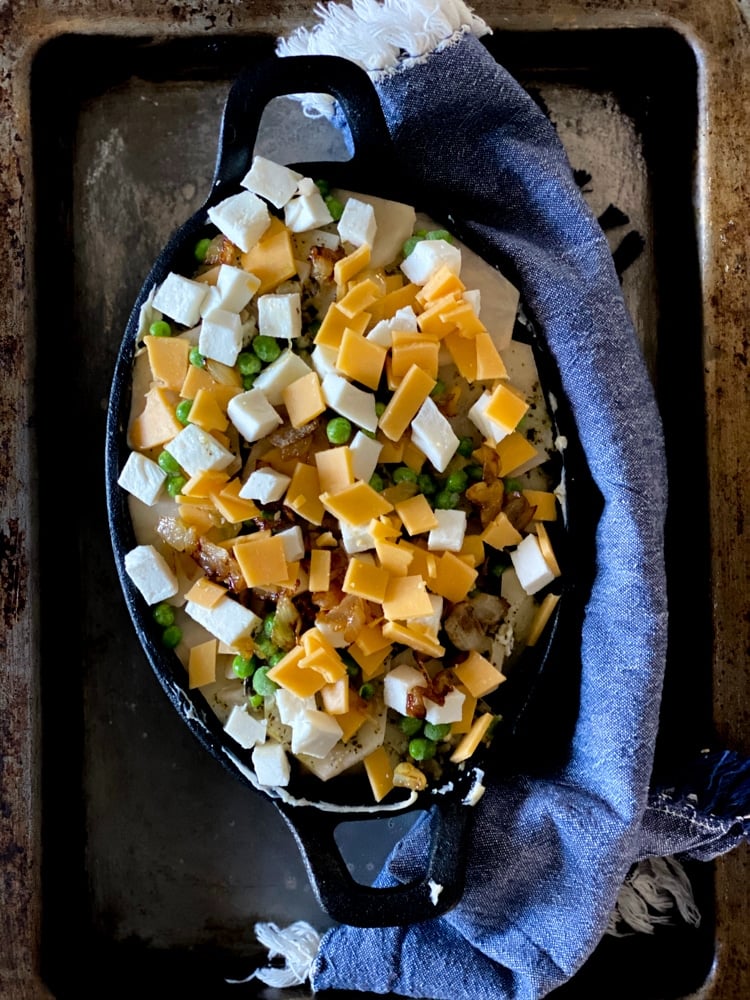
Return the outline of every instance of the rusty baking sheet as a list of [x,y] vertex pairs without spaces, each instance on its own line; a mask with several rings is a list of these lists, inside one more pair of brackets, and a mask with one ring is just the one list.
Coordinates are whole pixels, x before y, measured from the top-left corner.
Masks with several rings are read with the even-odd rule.
[[[154,257],[171,231],[200,206],[211,179],[221,104],[235,71],[271,49],[271,35],[160,39],[70,34],[51,40],[36,56],[32,76],[36,218],[37,421],[51,430],[40,435],[38,460],[40,521],[43,847],[41,970],[43,982],[60,1000],[103,988],[108,997],[128,996],[158,980],[180,996],[309,996],[305,989],[285,992],[225,985],[224,978],[246,975],[258,959],[252,927],[256,919],[329,925],[311,894],[291,836],[271,804],[242,787],[206,756],[167,704],[132,633],[112,562],[104,505],[103,458],[105,408],[115,354],[133,300]],[[643,250],[623,275],[623,285],[653,373],[665,421],[674,494],[690,489],[691,505],[672,505],[669,528],[669,574],[672,606],[690,614],[691,630],[672,629],[658,767],[711,742],[711,627],[707,495],[694,470],[705,450],[698,250],[693,203],[699,77],[693,52],[678,33],[662,28],[559,32],[497,32],[487,44],[549,110],[597,213],[614,203],[630,220],[610,232],[613,249],[625,256],[640,234]],[[600,994],[670,1000],[697,993],[708,979],[715,956],[711,865],[689,868],[703,921],[698,930],[679,923],[653,935],[604,940],[584,969],[558,994],[570,998]],[[371,880],[400,828],[391,820],[389,829],[342,836],[343,849],[356,878]],[[282,158],[309,158],[296,146],[283,150],[278,139],[291,111],[273,107],[258,151]],[[332,156],[343,155],[337,138],[296,119],[294,140],[326,144]],[[53,429],[62,416],[73,437],[63,449]]]

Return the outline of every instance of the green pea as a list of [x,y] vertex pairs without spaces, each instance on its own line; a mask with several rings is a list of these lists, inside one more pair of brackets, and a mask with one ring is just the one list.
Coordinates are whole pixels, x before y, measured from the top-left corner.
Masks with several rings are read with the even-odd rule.
[[157,458],[157,463],[163,471],[169,474],[176,474],[181,471],[181,467],[174,457],[168,451],[162,451]]
[[286,654],[282,650],[278,650],[269,656],[268,661],[269,667],[273,667],[283,659]]
[[438,741],[443,739],[448,736],[451,730],[451,723],[435,724],[427,722],[424,728],[424,736],[433,741]]
[[462,470],[457,470],[449,475],[446,480],[445,486],[447,490],[453,493],[462,493],[466,488],[468,481],[468,477],[466,472]]
[[422,720],[411,716],[403,716],[399,721],[399,727],[402,733],[411,738],[421,731],[422,725]]
[[177,418],[182,424],[187,425],[189,422],[189,414],[193,404],[193,400],[187,399],[181,401],[177,406],[175,412]]
[[466,458],[470,457],[475,449],[474,441],[470,436],[461,437],[457,450],[458,454]]
[[439,491],[435,499],[435,508],[445,510],[455,509],[461,499],[459,494],[446,489]]
[[263,695],[255,693],[248,697],[248,702],[250,706],[254,709],[258,709],[263,705],[264,699]]
[[256,376],[252,375],[248,375],[246,376],[242,376],[242,380],[243,390],[247,391],[253,388],[255,382]]
[[446,390],[446,385],[442,380],[438,379],[434,387],[430,392],[430,396],[434,398],[440,398],[445,394]]
[[469,479],[474,482],[482,480],[484,473],[482,466],[478,464],[472,464],[465,467],[465,471]]
[[181,494],[184,487],[187,481],[183,475],[170,475],[166,482],[166,489],[169,496],[173,498]]
[[205,358],[201,353],[198,348],[194,346],[190,349],[189,356],[189,361],[191,365],[201,368],[205,367]]
[[260,372],[262,366],[261,361],[257,354],[246,351],[242,351],[238,356],[237,361],[237,366],[239,371],[242,376],[254,375]]
[[425,237],[417,235],[414,235],[406,240],[403,245],[402,250],[403,255],[405,258],[410,255],[418,243],[422,241]]
[[172,334],[172,330],[170,324],[163,320],[154,322],[150,325],[149,330],[150,335],[157,337],[170,337]]
[[318,188],[322,196],[325,198],[330,195],[330,185],[328,181],[324,179],[317,179],[314,183]]
[[453,237],[446,229],[435,229],[427,232],[425,238],[429,240],[443,240],[449,243],[453,243]]
[[268,638],[272,638],[275,621],[275,613],[269,613],[264,617],[262,625],[263,632]]
[[326,434],[329,442],[335,445],[344,445],[349,441],[352,431],[352,426],[349,420],[345,417],[337,416],[328,421],[326,428]]
[[359,692],[359,696],[365,700],[370,700],[374,695],[374,686],[369,683],[365,683],[360,687]]
[[379,493],[382,492],[385,487],[384,481],[381,475],[374,473],[370,479],[369,482],[370,487]]
[[437,486],[433,478],[428,473],[422,473],[417,476],[417,485],[420,491],[427,496],[433,495],[437,491]]
[[233,658],[232,665],[234,674],[239,678],[244,679],[252,675],[257,665],[257,662],[254,657],[244,657],[238,654]]
[[376,401],[375,405],[375,409],[376,415],[379,418],[385,411],[387,404],[381,401]]
[[254,644],[259,654],[266,660],[276,652],[277,650],[273,642],[268,636],[262,634],[254,638]]
[[375,432],[370,431],[364,428],[361,428],[360,431],[363,435],[371,439],[376,440],[377,436]]
[[173,607],[166,602],[162,602],[153,608],[152,615],[155,621],[161,626],[166,627],[172,625],[175,620],[175,612]]
[[417,473],[407,466],[399,466],[393,473],[393,479],[394,483],[410,482],[417,483]]
[[436,750],[436,743],[432,740],[422,737],[418,737],[411,740],[408,748],[410,756],[415,760],[420,761],[428,760],[434,757]]
[[503,563],[496,562],[491,565],[489,571],[491,576],[497,578],[501,577],[508,567],[508,565]]
[[344,206],[338,199],[331,195],[329,195],[323,199],[334,221],[338,221],[341,217],[344,210]]
[[255,693],[264,696],[271,694],[277,690],[278,685],[266,676],[270,667],[263,666],[256,669],[253,675],[252,683]]
[[162,644],[168,648],[173,649],[178,645],[182,638],[182,631],[178,626],[173,624],[164,629],[162,636]]
[[269,363],[274,361],[281,355],[281,349],[278,343],[274,338],[264,335],[257,335],[252,342],[252,349],[256,355],[262,362]]
[[201,263],[204,262],[209,248],[211,244],[211,239],[207,238],[203,238],[196,243],[194,250],[195,259]]
[[505,491],[509,493],[516,492],[521,492],[523,488],[521,482],[517,479],[512,478],[508,478],[504,480],[504,487]]

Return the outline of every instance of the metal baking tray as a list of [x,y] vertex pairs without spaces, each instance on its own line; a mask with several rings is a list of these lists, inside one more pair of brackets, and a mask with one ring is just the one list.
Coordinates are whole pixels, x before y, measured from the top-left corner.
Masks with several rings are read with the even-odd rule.
[[[34,349],[15,364],[31,395],[33,419],[17,447],[30,472],[24,510],[35,526],[24,604],[12,605],[27,625],[11,650],[24,650],[33,681],[6,689],[15,708],[6,745],[26,766],[7,811],[14,820],[7,858],[6,953],[0,967],[3,996],[77,997],[99,987],[115,998],[160,982],[184,996],[309,997],[309,991],[225,985],[262,961],[252,930],[255,920],[308,920],[321,930],[331,924],[312,896],[295,843],[272,805],[249,792],[207,756],[169,707],[141,651],[119,593],[104,506],[103,449],[106,403],[117,346],[144,275],[170,233],[200,205],[210,185],[222,106],[233,77],[248,62],[271,52],[276,34],[304,19],[273,3],[230,25],[215,2],[173,6],[174,21],[146,7],[140,19],[104,15],[98,20],[25,17],[22,3],[13,37],[24,42],[29,136],[26,189],[35,193],[28,257],[33,280],[19,297]],[[715,203],[701,201],[705,64],[698,40],[667,16],[616,18],[614,4],[599,4],[597,16],[555,18],[544,9],[487,4],[475,7],[496,29],[486,45],[548,109],[597,214],[614,203],[630,221],[609,231],[613,252],[626,263],[622,283],[649,361],[665,422],[673,496],[690,499],[672,504],[668,529],[670,598],[674,612],[656,772],[721,739],[741,750],[739,717],[717,703],[716,689],[732,661],[726,621],[733,602],[717,605],[717,583],[731,578],[710,527],[718,499],[704,469],[715,470],[716,400],[707,395],[705,228]],[[738,860],[687,866],[703,919],[697,930],[678,922],[649,936],[606,938],[560,997],[641,995],[641,1000],[704,997],[738,999],[750,991],[747,936],[733,922],[750,916],[742,851]],[[297,105],[283,100],[268,106],[257,151],[286,161],[345,157],[341,139],[322,122],[304,119]],[[368,882],[413,816],[340,829],[340,847],[355,878]],[[734,680],[721,697],[739,700],[743,681]]]

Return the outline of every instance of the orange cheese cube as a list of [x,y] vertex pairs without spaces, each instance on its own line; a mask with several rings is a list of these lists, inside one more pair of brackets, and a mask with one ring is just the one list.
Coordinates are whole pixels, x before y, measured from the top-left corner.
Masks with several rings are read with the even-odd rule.
[[388,404],[380,419],[380,427],[384,435],[392,441],[398,441],[403,435],[414,417],[436,384],[436,380],[431,377],[416,366],[412,366],[406,374]]
[[225,488],[229,480],[228,474],[220,471],[212,470],[210,471],[202,471],[189,478],[182,489],[182,494],[193,499],[209,499],[212,494],[218,493]]
[[489,333],[485,331],[478,333],[474,340],[476,356],[476,378],[481,381],[485,380],[506,379],[508,374],[506,367]]
[[381,745],[364,759],[364,765],[373,795],[376,802],[380,802],[393,788],[393,768],[387,750]]
[[417,651],[433,657],[442,657],[445,653],[445,648],[439,644],[433,635],[425,629],[415,625],[410,626],[394,621],[387,621],[383,626],[383,634],[393,642],[404,644]]
[[142,339],[147,350],[149,363],[154,380],[163,386],[179,392],[187,373],[190,346],[185,339],[177,337],[158,337],[147,335]]
[[445,337],[445,343],[457,368],[462,376],[469,382],[475,381],[477,377],[477,358],[476,343],[474,339],[466,337],[456,330]]
[[528,646],[534,646],[538,641],[560,598],[559,594],[550,593],[545,596],[543,600],[536,610],[530,626],[526,641]]
[[555,494],[551,492],[525,489],[521,492],[531,506],[536,508],[533,519],[537,521],[553,521],[557,519],[557,511]]
[[305,519],[320,526],[324,516],[325,510],[320,500],[320,487],[317,467],[298,462],[295,467],[292,478],[286,493],[284,503]]
[[215,379],[208,370],[190,364],[187,373],[180,389],[180,397],[187,399],[195,399],[202,388],[213,395],[222,411],[226,412],[229,400],[242,391],[241,382],[220,382]]
[[522,540],[522,536],[512,524],[505,513],[501,511],[496,516],[487,526],[481,535],[481,540],[495,549],[503,549],[507,547],[518,545]]
[[500,459],[500,475],[504,477],[509,476],[528,462],[537,457],[538,451],[520,432],[514,431],[499,442],[496,447],[496,451]]
[[344,663],[333,648],[327,649],[319,646],[301,659],[300,666],[318,672],[329,685],[347,677],[346,669]]
[[378,283],[371,278],[367,278],[352,286],[342,299],[337,302],[338,309],[348,317],[353,318],[367,309],[382,296],[382,289]]
[[396,510],[410,536],[430,531],[438,526],[438,520],[426,497],[422,494],[417,494],[411,498],[396,504]]
[[459,763],[466,760],[472,756],[481,741],[485,736],[494,716],[490,713],[484,713],[475,720],[470,730],[460,742],[449,759],[454,763]]
[[471,304],[463,300],[459,300],[447,306],[440,314],[444,322],[455,324],[462,335],[473,338],[478,334],[486,331],[486,329],[474,310]]
[[334,266],[334,280],[338,286],[346,285],[351,279],[369,264],[371,253],[369,245],[364,243],[351,253],[337,261]]
[[320,496],[320,502],[327,511],[339,519],[353,525],[362,525],[392,510],[393,506],[370,486],[362,481],[357,481],[351,485],[335,493],[325,493]]
[[225,431],[228,426],[229,422],[226,412],[222,410],[215,396],[208,388],[199,389],[190,409],[190,422],[196,424],[209,433],[215,430]]
[[358,382],[374,390],[378,388],[386,358],[387,352],[386,348],[366,338],[347,327],[342,336],[335,365],[339,371],[348,378]]
[[342,589],[345,593],[349,593],[381,604],[385,596],[390,577],[387,571],[367,562],[360,558],[353,557],[349,562]]
[[322,549],[313,549],[310,557],[309,588],[310,592],[317,592],[328,591],[330,586],[331,554],[330,550]]
[[347,712],[336,716],[336,720],[342,730],[342,734],[340,738],[343,743],[347,743],[359,730],[369,717],[357,708],[350,708]]
[[405,441],[401,439],[397,441],[390,441],[386,440],[383,444],[378,460],[378,464],[402,464],[405,447]]
[[417,295],[417,299],[422,305],[426,306],[448,295],[459,294],[465,290],[465,286],[457,275],[444,264],[440,266],[424,285]]
[[314,339],[315,344],[326,346],[338,349],[346,329],[350,329],[359,334],[363,334],[366,329],[370,319],[370,314],[365,312],[353,317],[342,311],[337,303],[333,303],[329,307]]
[[380,320],[393,318],[400,309],[410,306],[417,312],[420,308],[416,296],[421,287],[413,283],[409,283],[397,289],[389,292],[374,302],[369,309],[373,324],[377,324]]
[[529,404],[513,387],[506,383],[500,383],[492,393],[484,411],[487,418],[498,422],[501,426],[509,431],[514,429],[529,408]]
[[190,689],[201,687],[214,682],[216,677],[217,639],[213,638],[190,648],[188,665],[189,685]]
[[155,385],[145,395],[145,407],[133,422],[128,435],[128,443],[132,450],[145,451],[168,443],[183,429],[183,425],[176,419],[175,410],[178,401],[175,394],[171,391]]
[[315,694],[322,689],[326,682],[324,678],[318,671],[302,667],[300,663],[304,655],[304,649],[300,646],[296,646],[268,671],[267,675],[272,681],[301,698],[305,698]]
[[418,317],[418,326],[422,332],[435,335],[442,338],[455,329],[455,323],[444,320],[443,315],[447,309],[458,301],[458,293],[451,293],[431,302]]
[[389,641],[383,636],[381,624],[372,623],[365,626],[361,629],[349,650],[354,655],[355,648],[358,649],[366,656],[389,647]]
[[467,556],[471,558],[471,564],[476,567],[482,564],[484,560],[484,544],[481,536],[470,534],[465,536],[460,552],[460,556]]
[[383,647],[367,654],[355,644],[349,647],[349,653],[361,668],[364,680],[370,680],[378,676],[385,671],[385,663],[393,647],[391,643],[385,638],[386,645]]
[[276,471],[288,476],[293,477],[300,459],[296,456],[286,459],[282,457],[281,449],[277,448],[272,448],[262,454],[262,465],[268,465]]
[[326,407],[319,377],[315,370],[294,381],[283,389],[282,396],[292,426],[298,428],[309,422],[322,413]]
[[385,617],[390,620],[401,620],[419,617],[423,617],[432,613],[432,605],[422,576],[395,576],[389,579],[382,604]]
[[227,588],[210,580],[206,577],[200,577],[192,586],[184,596],[185,600],[195,603],[203,607],[210,608],[215,606],[221,598],[227,594]]
[[473,722],[474,714],[476,709],[477,699],[471,695],[469,691],[461,685],[457,685],[457,689],[461,691],[464,695],[464,701],[462,704],[462,717],[460,721],[452,723],[451,728],[451,734],[464,734],[470,732]]
[[478,574],[476,570],[470,566],[459,557],[450,552],[446,552],[436,560],[436,574],[428,580],[428,585],[433,592],[444,597],[453,603],[464,600],[474,585]]
[[183,497],[179,495],[175,498],[180,505],[179,518],[188,527],[195,527],[200,534],[204,534],[212,527],[216,526],[216,514],[212,504],[208,507],[190,502],[190,498]]
[[416,473],[420,473],[426,459],[424,454],[410,439],[404,442],[403,451],[403,462]]
[[295,275],[297,269],[290,233],[280,219],[272,217],[271,223],[257,244],[241,256],[241,266],[261,281],[256,293],[258,296],[266,293],[282,282]]
[[557,560],[546,528],[543,523],[539,522],[536,525],[536,535],[543,558],[556,578],[561,575],[561,570]]
[[416,339],[413,334],[406,338],[397,338],[394,333],[394,342],[391,350],[392,374],[398,378],[402,378],[414,364],[422,369],[432,378],[436,380],[438,373],[438,361],[440,346],[438,340],[426,339]]
[[337,493],[354,483],[353,462],[350,448],[346,445],[315,452],[315,458],[321,491],[325,493]]
[[428,586],[432,587],[432,579],[436,576],[438,567],[437,558],[433,553],[427,551],[420,546],[402,540],[399,546],[409,552],[412,557],[410,568],[412,574],[419,574],[428,582]]
[[248,587],[264,586],[285,581],[289,576],[289,570],[286,558],[283,540],[278,536],[263,537],[252,535],[234,544],[233,551]]
[[468,690],[472,696],[478,699],[496,690],[507,678],[488,660],[479,654],[476,650],[472,650],[466,659],[453,667],[453,672]]
[[406,576],[413,560],[413,553],[404,546],[388,541],[377,541],[375,547],[381,567],[393,576],[402,577]]

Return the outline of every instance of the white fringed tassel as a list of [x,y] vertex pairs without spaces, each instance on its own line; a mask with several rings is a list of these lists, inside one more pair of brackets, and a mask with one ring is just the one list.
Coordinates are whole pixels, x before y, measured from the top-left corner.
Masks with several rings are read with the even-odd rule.
[[[276,52],[281,56],[326,54],[348,58],[373,75],[393,72],[425,57],[469,32],[478,37],[491,33],[490,27],[461,0],[351,0],[351,7],[335,3],[317,4],[313,13],[322,21],[311,29],[300,27],[287,39],[278,39]],[[304,105],[305,113],[312,117],[323,115],[330,118],[333,113],[333,98],[327,95],[295,95]]]
[[313,927],[305,922],[299,921],[283,929],[272,923],[257,923],[254,928],[258,941],[268,949],[269,960],[280,957],[284,959],[284,967],[270,966],[257,969],[244,980],[226,980],[232,984],[246,983],[254,979],[258,979],[267,985],[276,988],[283,988],[303,984],[310,978],[311,970],[319,949],[321,937]]
[[662,858],[652,857],[639,862],[629,874],[620,891],[615,907],[610,917],[607,933],[619,937],[634,933],[654,933],[655,926],[674,923],[676,911],[685,922],[693,926],[699,926],[700,914],[694,900],[691,885],[681,865],[673,858]]

